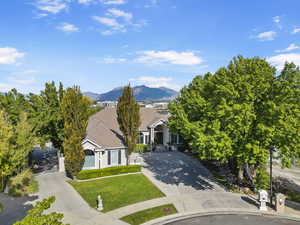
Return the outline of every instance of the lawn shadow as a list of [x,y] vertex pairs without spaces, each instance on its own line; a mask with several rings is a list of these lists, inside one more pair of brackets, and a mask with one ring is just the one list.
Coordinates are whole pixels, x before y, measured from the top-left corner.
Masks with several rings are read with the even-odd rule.
[[27,211],[33,208],[33,206],[32,202],[38,199],[38,195],[30,196],[16,197],[12,197],[6,194],[2,193],[0,193],[0,201],[4,207],[4,211],[0,213],[0,217],[1,225],[9,225],[13,224],[17,221],[21,220],[22,219],[27,215]]
[[212,176],[208,170],[198,161],[182,153],[178,152],[162,152],[160,153],[147,153],[142,156],[145,163],[144,167],[151,171],[156,179],[166,184],[177,185],[181,184],[192,187],[197,190],[211,190],[215,188],[210,182],[215,182]]

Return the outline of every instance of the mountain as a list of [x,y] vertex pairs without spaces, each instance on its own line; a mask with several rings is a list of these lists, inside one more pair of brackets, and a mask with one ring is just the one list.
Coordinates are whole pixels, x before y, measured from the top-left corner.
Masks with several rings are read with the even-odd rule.
[[[148,101],[165,100],[169,100],[175,97],[178,93],[177,91],[170,89],[165,87],[155,88],[148,87],[144,85],[139,86],[133,87],[133,92],[135,97],[137,101]],[[92,99],[98,101],[117,101],[123,90],[123,87],[119,87],[107,92],[102,94],[98,94],[90,92],[85,92],[84,95],[91,98]]]

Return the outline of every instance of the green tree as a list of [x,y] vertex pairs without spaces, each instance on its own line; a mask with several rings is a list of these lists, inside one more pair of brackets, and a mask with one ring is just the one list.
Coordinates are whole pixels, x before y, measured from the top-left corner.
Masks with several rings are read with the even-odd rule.
[[63,95],[63,87],[61,83],[60,83],[58,92],[54,82],[45,84],[45,90],[41,91],[40,95],[30,94],[29,96],[30,110],[30,119],[35,129],[36,135],[40,138],[42,146],[46,141],[51,141],[55,148],[62,150],[63,146],[63,137],[64,129],[63,125],[64,123],[62,114],[61,109],[61,99]]
[[134,97],[132,89],[129,84],[128,86],[124,87],[123,92],[119,99],[117,106],[117,118],[120,129],[122,131],[127,149],[126,153],[127,155],[127,166],[129,163],[129,157],[130,155],[134,150],[135,149],[139,133],[139,128],[141,123],[140,118],[139,106]]
[[63,145],[64,146],[65,166],[68,173],[73,177],[77,175],[77,173],[81,171],[84,161],[85,155],[81,144],[86,135],[86,130],[90,113],[90,103],[82,94],[78,86],[74,86],[73,88],[68,88],[64,94],[61,107],[63,115],[64,121],[64,135],[65,137]]
[[51,197],[38,202],[37,202],[33,209],[29,210],[27,214],[22,220],[15,223],[13,224],[16,225],[65,225],[62,221],[64,215],[59,213],[54,212],[49,214],[45,214],[44,211],[50,208],[51,204],[55,201],[55,197]]
[[9,120],[6,113],[0,110],[0,173],[2,188],[4,188],[6,182],[9,177],[10,176],[18,173],[28,166],[28,156],[31,151],[34,144],[34,138],[32,132],[32,128],[29,124],[25,113],[20,114],[20,122],[14,127]]
[[28,102],[23,94],[19,93],[18,93],[16,89],[13,89],[4,95],[0,95],[0,111],[1,109],[6,111],[8,118],[13,125],[16,125],[19,121],[21,112],[27,112],[28,110]]
[[211,160],[217,160],[223,162],[234,162],[237,169],[240,180],[243,180],[244,168],[249,166],[255,178],[257,168],[265,168],[268,159],[270,146],[275,146],[284,166],[288,166],[300,156],[299,146],[300,136],[300,129],[299,80],[300,76],[299,69],[290,64],[286,64],[285,68],[277,78],[276,69],[268,64],[264,59],[256,58],[247,59],[240,56],[232,60],[227,68],[221,68],[213,74],[209,73],[195,77],[191,84],[183,88],[179,96],[170,106],[171,117],[169,121],[170,128],[178,132],[185,140],[193,150],[198,150],[200,159]]

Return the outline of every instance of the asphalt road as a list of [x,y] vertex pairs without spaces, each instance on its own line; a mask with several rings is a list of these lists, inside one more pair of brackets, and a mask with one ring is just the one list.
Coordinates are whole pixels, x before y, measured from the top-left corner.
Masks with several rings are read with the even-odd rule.
[[298,225],[300,224],[300,220],[296,221],[285,219],[269,216],[265,216],[245,215],[211,215],[207,216],[200,216],[177,221],[175,222],[168,223],[165,225]]

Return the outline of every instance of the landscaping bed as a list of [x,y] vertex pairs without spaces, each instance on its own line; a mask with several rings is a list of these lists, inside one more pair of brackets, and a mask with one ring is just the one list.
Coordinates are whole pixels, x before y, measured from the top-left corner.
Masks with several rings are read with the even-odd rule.
[[173,214],[177,213],[177,211],[174,205],[172,204],[167,204],[169,205],[164,205],[148,209],[134,213],[130,215],[126,216],[120,219],[132,225],[138,225],[157,218]]
[[0,214],[2,212],[4,208],[2,204],[1,203],[0,201]]
[[102,198],[104,207],[103,212],[106,212],[122,207],[136,203],[156,198],[164,197],[164,194],[152,183],[142,174],[135,174],[131,175],[128,175],[113,177],[97,180],[82,182],[71,181],[69,182],[77,191],[82,197],[91,207],[96,208],[97,203],[96,202],[97,196],[100,194]]
[[127,166],[119,166],[106,168],[100,169],[84,170],[80,172],[79,173],[76,177],[77,179],[82,180],[90,179],[95,178],[109,176],[123,174],[130,173],[141,172],[141,166],[139,165],[131,165]]

